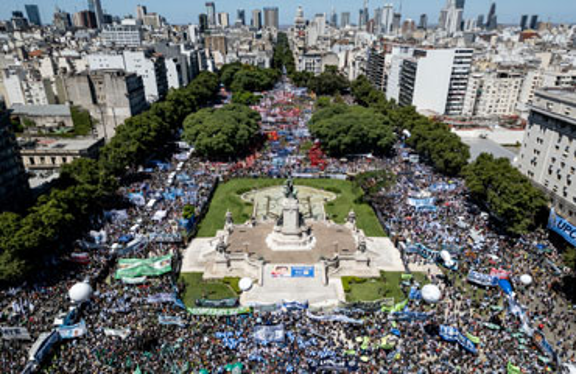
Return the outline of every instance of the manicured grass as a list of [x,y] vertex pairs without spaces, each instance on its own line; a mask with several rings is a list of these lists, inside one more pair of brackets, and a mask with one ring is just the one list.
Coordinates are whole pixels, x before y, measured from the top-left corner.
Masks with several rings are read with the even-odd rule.
[[[227,209],[231,211],[235,223],[241,224],[250,219],[253,209],[252,204],[241,199],[240,195],[253,189],[259,189],[284,184],[284,180],[278,179],[258,178],[260,179],[234,179],[218,186],[208,211],[199,228],[198,237],[213,237],[219,229],[223,229]],[[357,218],[357,226],[364,231],[367,236],[374,237],[386,236],[375,214],[370,206],[362,201],[363,192],[353,182],[349,181],[326,179],[295,179],[295,185],[302,185],[333,192],[337,194],[337,198],[325,205],[325,210],[332,220],[338,223],[344,223],[351,208],[355,211]]]
[[[180,281],[184,282],[186,286],[183,298],[183,301],[187,307],[191,307],[195,306],[195,301],[202,298],[211,299],[221,299],[238,297],[238,295],[230,285],[223,281],[215,280],[206,281],[202,279],[202,273],[180,273]],[[237,278],[230,278],[227,281],[239,283]]]
[[[341,278],[345,289],[347,302],[375,301],[385,298],[394,298],[396,303],[403,301],[407,298],[401,288],[402,277],[401,279],[402,272],[381,272],[381,277],[377,278],[368,278],[346,277]],[[428,283],[428,279],[424,273],[414,272],[413,279],[424,285]]]

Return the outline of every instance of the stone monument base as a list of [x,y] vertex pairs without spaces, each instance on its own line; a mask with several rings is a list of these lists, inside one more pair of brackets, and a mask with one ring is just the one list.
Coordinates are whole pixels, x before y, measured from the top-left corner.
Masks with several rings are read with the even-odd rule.
[[312,235],[304,233],[291,235],[280,232],[275,230],[266,237],[266,243],[269,248],[274,251],[296,251],[311,250],[315,248],[316,244],[316,238]]

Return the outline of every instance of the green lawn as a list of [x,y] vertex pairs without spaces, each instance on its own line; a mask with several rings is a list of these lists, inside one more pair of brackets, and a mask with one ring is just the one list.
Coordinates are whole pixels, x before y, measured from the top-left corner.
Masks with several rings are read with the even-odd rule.
[[[215,237],[216,231],[224,228],[224,220],[227,209],[231,211],[235,223],[241,224],[249,220],[253,210],[252,204],[241,199],[240,195],[252,189],[257,189],[284,184],[284,180],[267,178],[251,179],[234,179],[226,183],[219,185],[215,193],[208,211],[199,228],[198,237]],[[363,192],[353,182],[349,181],[326,179],[295,179],[295,185],[302,185],[330,191],[337,194],[337,199],[326,204],[325,210],[332,220],[338,223],[344,223],[349,211],[353,209],[357,216],[357,226],[363,230],[367,236],[374,237],[386,236],[371,207],[362,201]]]
[[[343,286],[345,289],[347,302],[375,301],[385,298],[394,298],[396,303],[401,302],[407,298],[401,289],[401,278],[402,272],[381,272],[381,277],[377,278],[367,278],[343,277]],[[428,279],[424,273],[414,272],[412,277],[422,285],[428,284]],[[347,282],[349,286],[346,286]]]
[[[186,286],[183,298],[184,305],[191,307],[195,306],[195,301],[202,298],[209,299],[221,299],[238,297],[238,295],[230,285],[223,281],[219,280],[212,280],[206,281],[202,279],[202,273],[180,273],[180,281],[184,282]],[[228,281],[238,283],[238,278],[229,278]]]

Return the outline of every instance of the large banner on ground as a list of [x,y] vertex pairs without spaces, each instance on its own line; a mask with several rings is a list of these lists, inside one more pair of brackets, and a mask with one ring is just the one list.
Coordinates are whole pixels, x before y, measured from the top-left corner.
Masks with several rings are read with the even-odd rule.
[[233,307],[237,306],[238,302],[238,298],[227,298],[225,299],[210,300],[208,299],[200,299],[196,300],[196,305],[201,307],[220,308],[226,308]]
[[357,324],[363,324],[363,321],[361,320],[351,318],[345,315],[338,315],[334,314],[328,315],[315,315],[313,314],[309,311],[307,311],[307,317],[312,320],[319,321],[334,321],[346,323]]
[[250,313],[251,310],[250,307],[240,307],[228,309],[220,308],[210,308],[196,307],[194,308],[187,308],[187,311],[193,315],[199,315],[222,316],[228,316],[244,314]]
[[469,282],[483,286],[492,287],[494,287],[498,285],[499,279],[498,277],[485,274],[471,270],[468,275],[467,279]]
[[31,337],[27,329],[22,327],[0,327],[0,332],[2,339],[7,340],[31,340]]
[[291,277],[294,278],[299,277],[310,278],[314,278],[315,274],[315,271],[314,266],[292,266],[291,269]]
[[283,323],[278,325],[264,326],[255,326],[253,336],[253,340],[260,342],[283,342],[285,338],[285,332]]
[[444,325],[440,325],[439,328],[439,334],[442,339],[448,342],[457,342],[462,347],[466,350],[473,354],[477,354],[477,349],[474,343],[468,338],[464,335],[456,328]]
[[576,227],[574,226],[566,220],[556,214],[555,209],[551,208],[548,224],[548,228],[552,230],[558,234],[562,237],[573,246],[576,247]]
[[118,260],[118,268],[115,274],[115,279],[126,278],[133,278],[143,276],[158,276],[169,272],[172,270],[171,266],[172,254],[144,259],[130,258]]

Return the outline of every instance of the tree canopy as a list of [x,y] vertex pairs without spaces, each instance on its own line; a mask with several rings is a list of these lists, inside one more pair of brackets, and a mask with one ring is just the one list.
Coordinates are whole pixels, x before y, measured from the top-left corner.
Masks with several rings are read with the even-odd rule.
[[207,108],[190,115],[184,120],[184,139],[194,145],[196,153],[211,159],[225,160],[244,155],[254,146],[259,139],[260,131],[259,121],[260,115],[246,106],[235,104],[229,104],[219,109]]
[[310,130],[313,136],[321,141],[323,149],[329,154],[336,157],[352,154],[361,154],[370,153],[382,155],[389,152],[395,140],[392,125],[387,117],[373,110],[359,106],[349,106],[342,104],[333,104],[318,110],[313,116],[309,125]]
[[296,71],[294,58],[290,47],[287,35],[283,32],[279,32],[277,35],[277,39],[273,51],[272,67],[280,72],[285,68],[288,75],[292,74]]
[[466,184],[473,198],[489,209],[497,219],[501,221],[508,232],[514,234],[522,234],[535,227],[541,217],[546,216],[547,201],[543,193],[532,185],[528,178],[511,165],[507,158],[495,158],[490,154],[482,153],[475,161],[463,169]]
[[23,217],[9,212],[0,213],[0,282],[11,282],[16,281],[43,264],[41,261],[45,256],[71,249],[73,241],[77,239],[79,233],[83,233],[90,228],[90,218],[100,213],[116,191],[117,179],[146,160],[158,149],[164,146],[175,134],[188,114],[206,105],[216,97],[219,84],[218,78],[214,73],[203,72],[185,88],[171,91],[164,101],[153,104],[149,110],[128,119],[117,127],[115,136],[101,150],[98,160],[80,158],[64,166],[54,188],[49,193],[42,195]]
[[219,73],[221,82],[228,88],[235,92],[243,91],[250,92],[262,91],[272,89],[279,78],[281,73],[276,69],[266,69],[257,67],[250,65],[234,62],[236,63],[226,64],[221,68]]

